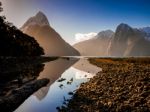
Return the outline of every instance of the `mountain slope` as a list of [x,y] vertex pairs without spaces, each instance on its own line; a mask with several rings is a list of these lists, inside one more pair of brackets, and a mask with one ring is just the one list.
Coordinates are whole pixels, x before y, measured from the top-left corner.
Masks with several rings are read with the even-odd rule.
[[141,30],[145,32],[150,34],[150,27],[145,27],[138,29]]
[[34,17],[32,17],[22,26],[21,30],[25,33],[31,36],[34,36],[35,38],[44,49],[46,55],[53,56],[68,56],[79,55],[78,51],[76,50],[61,38],[61,37],[49,24],[48,20],[45,15],[41,12],[37,13]]
[[140,28],[139,30],[145,33],[145,39],[150,40],[150,27],[142,27],[144,28]]
[[133,28],[126,24],[122,23],[117,27],[117,28],[114,34],[112,31],[108,30],[100,32],[99,34],[91,39],[84,41],[78,43],[73,46],[79,51],[81,55],[90,56],[150,56],[150,27],[146,27],[138,29],[137,28]]
[[114,32],[110,30],[105,30],[107,31],[103,31],[99,33],[94,37],[91,39],[80,42],[74,45],[74,49],[75,48],[79,51],[81,55],[86,56],[107,56],[108,54],[108,49],[109,43],[111,40],[112,35],[113,37]]
[[120,24],[117,28],[113,38],[112,37],[112,41],[110,42],[109,53],[110,56],[149,56],[150,54],[150,43],[149,41],[145,39],[145,33],[144,33],[141,31],[137,29],[135,29],[126,24],[122,24],[124,23]]

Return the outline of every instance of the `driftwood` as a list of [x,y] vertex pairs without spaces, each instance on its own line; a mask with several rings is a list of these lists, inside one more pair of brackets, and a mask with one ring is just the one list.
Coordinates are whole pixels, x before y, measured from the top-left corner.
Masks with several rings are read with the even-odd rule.
[[11,112],[13,111],[21,104],[31,95],[35,92],[42,87],[47,85],[49,83],[49,79],[38,79],[40,80],[35,80],[26,84],[19,88],[11,91],[8,95],[2,98],[0,98],[0,109],[4,111],[5,112]]

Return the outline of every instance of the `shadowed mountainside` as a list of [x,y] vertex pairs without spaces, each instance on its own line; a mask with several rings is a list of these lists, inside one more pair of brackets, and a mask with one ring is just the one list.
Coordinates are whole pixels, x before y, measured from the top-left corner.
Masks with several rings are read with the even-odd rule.
[[149,39],[150,35],[150,28],[148,27],[137,29],[138,28],[133,28],[126,24],[122,23],[121,23],[117,28],[114,34],[111,30],[102,31],[96,36],[91,39],[84,41],[78,43],[73,46],[79,51],[81,55],[90,56],[150,56],[150,43]]
[[109,52],[110,56],[150,56],[150,41],[145,38],[145,32],[143,32],[137,29],[135,29],[126,24],[123,24],[123,23],[119,25],[116,30],[114,37],[113,37],[111,42],[110,45]]
[[65,42],[59,34],[50,26],[47,18],[42,12],[38,12],[35,16],[30,18],[22,27],[21,30],[25,33],[31,36],[34,36],[35,38],[40,44],[44,49],[45,50],[45,54],[49,56],[74,56],[79,55],[79,52],[66,42]]
[[82,56],[107,56],[108,54],[108,47],[111,40],[112,35],[113,37],[114,32],[110,30],[106,30],[106,31],[99,32],[96,36],[91,39],[79,42],[80,43],[76,43],[76,44],[72,46],[75,48],[79,51]]

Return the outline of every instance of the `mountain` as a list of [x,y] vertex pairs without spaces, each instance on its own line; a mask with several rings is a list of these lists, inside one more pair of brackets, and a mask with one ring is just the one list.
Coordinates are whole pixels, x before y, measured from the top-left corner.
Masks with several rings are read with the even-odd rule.
[[109,55],[112,56],[149,56],[150,54],[150,42],[146,39],[145,38],[145,33],[144,33],[138,29],[133,28],[126,24],[122,23],[123,24],[120,24],[117,28],[113,38],[112,39],[110,43],[110,45],[108,49],[109,49]]
[[127,24],[121,23],[116,29],[115,33],[110,30],[103,31],[99,33],[94,37],[91,39],[77,43],[73,46],[80,52],[81,55],[90,56],[150,56],[150,27],[146,27],[138,29],[137,28],[133,28]]
[[107,56],[108,54],[108,47],[112,37],[114,33],[114,32],[110,30],[106,30],[106,31],[99,32],[96,36],[91,39],[80,42],[74,45],[74,49],[75,48],[79,51],[81,55],[86,56]]
[[150,34],[150,27],[142,27],[144,28],[141,28],[139,29],[145,32]]
[[113,36],[114,32],[110,30],[107,30],[99,32],[97,36],[95,37],[98,38],[111,38]]
[[44,49],[46,55],[53,56],[68,56],[79,55],[79,52],[75,49],[62,39],[62,38],[50,25],[47,18],[44,13],[40,12],[39,11],[36,15],[28,19],[26,23],[21,27],[21,30],[25,33],[31,36],[35,37],[35,38]]
[[142,27],[144,28],[139,28],[139,30],[144,32],[145,34],[145,38],[148,40],[150,40],[150,27]]
[[28,29],[28,26],[31,25],[38,25],[42,26],[47,25],[49,26],[50,25],[48,20],[46,16],[40,11],[33,17],[29,18],[25,24],[24,24],[22,28],[24,29]]

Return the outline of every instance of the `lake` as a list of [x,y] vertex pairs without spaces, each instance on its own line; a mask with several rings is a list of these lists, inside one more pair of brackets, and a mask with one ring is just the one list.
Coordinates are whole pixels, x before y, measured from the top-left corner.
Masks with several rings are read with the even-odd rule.
[[73,57],[63,58],[63,57],[56,60],[50,62],[44,63],[44,66],[43,71],[41,71],[37,79],[48,78],[50,81],[48,85],[47,86],[40,89],[29,97],[29,98],[25,100],[25,102],[18,107],[15,111],[16,112],[57,112],[57,107],[65,106],[65,102],[66,100],[71,98],[72,97],[72,93],[75,93],[76,89],[78,89],[79,88],[81,83],[86,82],[95,75],[96,75],[97,72],[101,71],[101,69],[89,63],[88,58],[89,57]]

